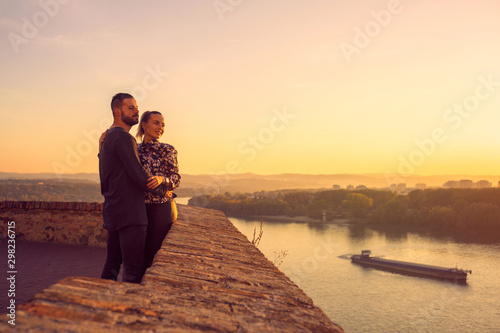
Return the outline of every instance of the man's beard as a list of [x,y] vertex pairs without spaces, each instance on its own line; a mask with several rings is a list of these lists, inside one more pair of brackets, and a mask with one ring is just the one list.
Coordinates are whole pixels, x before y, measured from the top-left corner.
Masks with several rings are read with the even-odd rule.
[[137,117],[137,119],[132,118],[134,117],[129,117],[124,114],[122,114],[121,119],[124,123],[130,126],[136,125],[139,121]]

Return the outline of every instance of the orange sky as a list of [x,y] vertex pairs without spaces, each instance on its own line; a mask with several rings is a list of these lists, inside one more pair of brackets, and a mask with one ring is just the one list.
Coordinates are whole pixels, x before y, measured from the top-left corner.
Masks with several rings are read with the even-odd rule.
[[263,174],[284,173],[334,174],[339,173],[452,174],[499,174],[500,158],[500,84],[499,1],[472,1],[284,1],[121,1],[45,0],[41,1],[10,1],[0,4],[1,59],[0,91],[3,121],[0,125],[3,172],[51,172],[64,173],[97,172],[97,140],[99,133],[112,123],[109,101],[116,92],[134,93],[141,110],[160,110],[166,117],[166,133],[161,140],[177,147],[182,174],[250,172]]

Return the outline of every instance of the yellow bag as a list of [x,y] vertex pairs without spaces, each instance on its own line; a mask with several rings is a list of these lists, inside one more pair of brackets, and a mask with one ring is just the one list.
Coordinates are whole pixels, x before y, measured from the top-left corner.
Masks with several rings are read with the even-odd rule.
[[171,219],[172,223],[176,221],[178,216],[178,212],[176,203],[173,199],[171,202],[170,200],[171,206]]

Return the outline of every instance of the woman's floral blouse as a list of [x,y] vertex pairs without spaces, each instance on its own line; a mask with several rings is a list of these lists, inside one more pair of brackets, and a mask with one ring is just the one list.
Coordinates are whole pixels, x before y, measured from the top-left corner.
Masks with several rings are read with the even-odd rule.
[[175,148],[168,144],[160,142],[156,140],[153,140],[147,143],[142,143],[138,145],[138,151],[141,163],[146,171],[151,175],[158,176],[163,176],[167,178],[168,182],[167,186],[168,190],[167,194],[163,197],[156,196],[146,191],[145,203],[164,203],[174,199],[172,191],[179,187],[181,177],[179,174],[179,169],[177,159],[177,152]]

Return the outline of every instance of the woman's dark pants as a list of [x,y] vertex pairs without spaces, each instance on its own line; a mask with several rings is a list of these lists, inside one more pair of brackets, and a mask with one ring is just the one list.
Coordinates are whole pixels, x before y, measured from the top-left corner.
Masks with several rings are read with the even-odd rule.
[[169,202],[159,204],[146,204],[146,208],[148,221],[148,225],[145,248],[144,255],[144,270],[151,266],[156,253],[160,248],[166,235],[169,231],[172,225],[171,208],[171,203]]

